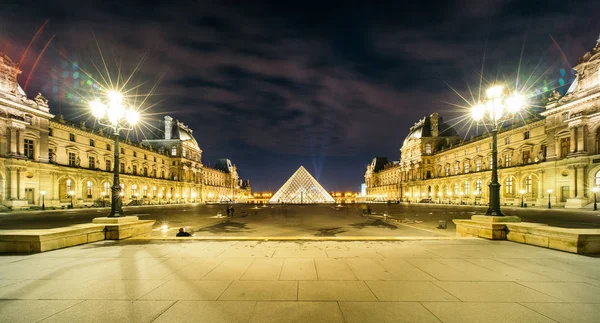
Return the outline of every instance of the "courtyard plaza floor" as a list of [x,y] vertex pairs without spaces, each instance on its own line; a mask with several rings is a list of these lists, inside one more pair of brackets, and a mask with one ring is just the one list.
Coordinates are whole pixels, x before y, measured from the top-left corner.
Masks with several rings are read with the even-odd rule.
[[0,322],[338,322],[600,322],[600,258],[588,257],[504,241],[446,238],[390,242],[374,241],[263,242],[259,241],[199,241],[182,238],[176,241],[156,241],[128,240],[116,242],[105,241],[38,254],[0,256]]

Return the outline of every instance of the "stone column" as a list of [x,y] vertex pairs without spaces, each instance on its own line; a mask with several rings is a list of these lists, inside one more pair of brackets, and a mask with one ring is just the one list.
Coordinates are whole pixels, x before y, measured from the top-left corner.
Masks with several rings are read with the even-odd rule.
[[18,198],[21,199],[25,199],[25,191],[24,178],[25,168],[19,168],[17,171],[18,191]]
[[13,200],[18,199],[18,179],[17,168],[15,167],[9,167],[8,169],[9,181],[9,189],[7,190],[9,197],[9,198]]
[[581,199],[585,198],[586,194],[585,189],[585,165],[578,165],[576,166],[577,170],[577,195],[576,197]]
[[[576,192],[577,174],[577,170],[575,166],[570,166],[571,170],[572,170],[570,178],[570,183],[569,192],[570,198],[572,198],[576,197]],[[556,192],[557,194],[560,192]]]
[[8,150],[9,154],[14,155],[18,154],[17,153],[17,143],[18,145],[17,136],[17,130],[14,128],[9,128],[9,133],[8,146],[9,146]]
[[17,147],[17,154],[19,155],[23,155],[24,153],[24,145],[23,130],[19,129],[17,129],[16,131],[17,137],[16,135]]
[[544,170],[538,170],[539,178],[537,185],[537,189],[538,193],[537,199],[538,197],[540,199],[545,197],[544,188],[543,181],[544,183]]
[[570,130],[570,148],[569,146],[570,153],[576,152],[577,150],[577,139],[576,141],[577,135],[577,127],[572,127],[568,130]]
[[577,151],[580,152],[585,152],[587,147],[586,142],[586,128],[583,124],[577,128]]

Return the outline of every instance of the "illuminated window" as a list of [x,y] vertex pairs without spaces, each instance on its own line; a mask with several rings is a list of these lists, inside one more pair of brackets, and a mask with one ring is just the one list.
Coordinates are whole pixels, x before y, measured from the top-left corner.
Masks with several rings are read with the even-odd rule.
[[465,181],[464,186],[464,191],[465,195],[468,195],[469,193],[469,182],[467,181]]
[[93,189],[92,183],[91,181],[87,181],[87,198],[92,198],[92,187]]
[[481,161],[482,160],[478,159],[475,161],[476,165],[476,171],[480,171],[481,169]]
[[477,180],[476,183],[476,192],[477,194],[481,194],[482,190],[482,182],[481,180]]
[[142,188],[142,196],[145,197],[147,196],[147,187],[145,184]]
[[525,178],[525,189],[526,193],[531,193],[532,191],[532,175],[530,175]]
[[111,195],[111,187],[110,183],[106,182],[104,184],[104,192],[107,196]]
[[455,175],[459,173],[459,166],[460,165],[456,164],[455,163],[454,172]]
[[426,154],[431,154],[431,144],[429,143],[428,142],[425,146],[425,150]]
[[464,173],[469,173],[469,169],[470,165],[469,162],[465,162],[464,165]]
[[451,167],[447,166],[445,168],[445,176],[449,176],[450,174],[450,168]]
[[66,182],[66,189],[67,193],[71,191],[72,189],[72,183],[70,179],[67,179]]
[[177,147],[175,146],[173,146],[171,150],[171,152],[172,156],[176,156],[177,154]]
[[505,182],[505,193],[508,194],[513,194],[513,177],[508,177]]
[[454,185],[454,194],[457,195],[459,194],[459,185],[460,184],[456,183]]
[[505,139],[505,144],[508,144],[506,145],[510,144],[510,136],[507,136]]
[[512,156],[510,155],[505,155],[505,167],[511,167],[512,163]]
[[134,196],[137,194],[137,186],[136,184],[132,184],[131,187],[131,195]]
[[187,151],[185,147],[183,147],[182,150],[182,155],[183,157],[187,157]]

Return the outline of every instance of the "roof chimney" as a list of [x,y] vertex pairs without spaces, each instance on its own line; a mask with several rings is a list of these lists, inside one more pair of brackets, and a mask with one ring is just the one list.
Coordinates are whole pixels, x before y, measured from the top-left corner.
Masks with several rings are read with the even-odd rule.
[[171,135],[172,129],[171,130],[172,125],[172,121],[173,119],[169,116],[165,116],[164,119],[165,127],[164,125],[165,140],[169,140],[171,139]]

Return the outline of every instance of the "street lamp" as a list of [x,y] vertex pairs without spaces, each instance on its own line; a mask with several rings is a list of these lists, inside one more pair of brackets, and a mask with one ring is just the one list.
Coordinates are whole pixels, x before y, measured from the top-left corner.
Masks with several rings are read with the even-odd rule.
[[73,201],[73,197],[75,194],[75,192],[73,191],[69,191],[68,194],[70,198],[70,209],[73,209],[74,208]]
[[500,122],[504,120],[503,117],[509,118],[523,108],[525,104],[525,99],[522,95],[515,93],[507,95],[502,85],[497,85],[487,89],[486,94],[487,97],[485,101],[476,105],[472,109],[472,118],[477,122],[487,117],[492,124],[492,178],[489,185],[490,189],[489,207],[485,215],[488,216],[504,216],[500,208],[500,184],[498,180],[498,175],[497,168],[498,164],[497,159],[497,135]]
[[547,191],[548,195],[548,208],[551,209],[551,197],[552,189],[548,189]]
[[525,207],[524,206],[524,195],[526,192],[526,191],[522,189],[518,192],[521,194],[521,208]]
[[597,205],[597,193],[600,189],[600,188],[596,186],[592,188],[592,192],[594,193],[594,203],[593,210],[596,211],[598,210]]
[[90,108],[93,115],[97,120],[100,125],[106,126],[112,128],[114,137],[114,163],[113,167],[114,177],[112,188],[111,212],[107,217],[118,217],[123,216],[122,203],[121,195],[119,193],[121,189],[119,181],[119,130],[131,130],[137,123],[139,119],[139,113],[132,108],[126,108],[123,103],[123,97],[121,93],[114,91],[107,91],[108,103],[104,103],[97,99],[89,103]]
[[42,197],[42,210],[45,210],[45,199],[46,191],[41,191],[40,193]]

